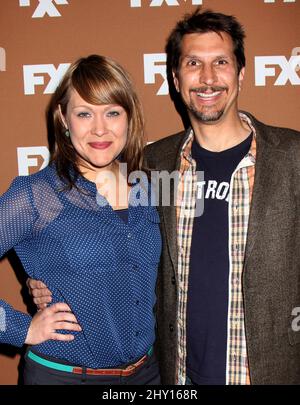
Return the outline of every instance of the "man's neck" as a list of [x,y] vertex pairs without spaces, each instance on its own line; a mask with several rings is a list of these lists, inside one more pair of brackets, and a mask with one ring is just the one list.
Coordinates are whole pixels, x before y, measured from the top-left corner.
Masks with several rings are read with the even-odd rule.
[[211,151],[215,152],[219,152],[233,147],[244,141],[250,134],[251,130],[247,124],[237,115],[234,119],[221,121],[212,123],[203,123],[191,118],[192,125],[197,142],[204,148]]

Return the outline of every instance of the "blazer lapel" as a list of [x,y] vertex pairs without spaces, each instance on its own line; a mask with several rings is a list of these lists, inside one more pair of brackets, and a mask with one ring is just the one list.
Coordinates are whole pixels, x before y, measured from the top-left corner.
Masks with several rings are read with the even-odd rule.
[[[275,148],[277,146],[264,139],[260,138],[259,133],[257,134],[257,152],[255,174],[254,186],[250,211],[247,236],[247,240],[245,252],[244,267],[246,267],[247,261],[254,247],[260,227],[264,225],[264,219],[268,211],[274,207],[274,198],[275,190],[282,176],[282,166],[285,159],[282,159],[282,155],[286,153]],[[281,161],[281,165],[277,163]],[[280,159],[276,158],[280,156]]]
[[[169,253],[173,266],[176,271],[177,267],[178,257],[177,234],[176,200],[177,194],[177,189],[174,188],[174,183],[175,182],[171,181],[170,188],[170,205],[161,205],[159,209],[162,219],[162,225],[164,228],[164,233],[166,236],[166,242]],[[176,170],[180,170],[181,158],[180,153],[183,145],[187,137],[190,132],[190,128],[184,133],[183,131],[180,141],[179,145],[174,144],[170,146],[159,166],[158,170],[165,170],[170,174]],[[175,275],[177,273],[175,270]]]
[[176,207],[172,206],[168,207],[162,207],[161,210],[163,221],[162,225],[164,228],[164,232],[166,236],[166,242],[167,246],[174,269],[177,269],[177,258],[178,254],[177,239],[177,228],[176,211]]

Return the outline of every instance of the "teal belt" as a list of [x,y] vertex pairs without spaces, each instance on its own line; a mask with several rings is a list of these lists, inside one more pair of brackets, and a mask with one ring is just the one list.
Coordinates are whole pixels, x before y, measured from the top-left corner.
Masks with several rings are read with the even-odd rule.
[[28,357],[33,361],[46,367],[60,371],[78,374],[82,374],[83,373],[93,375],[107,375],[124,376],[128,376],[134,373],[141,365],[145,363],[148,358],[153,354],[153,347],[151,347],[145,355],[135,363],[130,365],[123,369],[116,368],[108,369],[96,369],[80,367],[69,365],[62,364],[45,359],[37,355],[31,351],[28,351]]

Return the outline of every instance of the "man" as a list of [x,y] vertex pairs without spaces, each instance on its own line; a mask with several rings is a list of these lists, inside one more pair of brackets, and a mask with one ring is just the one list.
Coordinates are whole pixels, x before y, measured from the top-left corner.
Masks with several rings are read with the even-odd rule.
[[[300,134],[295,131],[266,126],[249,114],[238,112],[238,96],[244,75],[244,30],[234,17],[197,9],[193,14],[178,22],[167,41],[168,70],[172,75],[175,88],[180,95],[187,111],[191,126],[187,131],[163,139],[145,148],[148,167],[157,171],[181,172],[178,188],[171,188],[171,196],[175,195],[176,205],[159,207],[164,245],[157,287],[157,346],[163,384],[300,384],[300,333],[294,321],[295,310],[300,304],[300,209],[299,204],[300,182]],[[195,215],[198,201],[204,201],[203,215]],[[204,181],[198,181],[197,172],[204,172]]]
[[[238,96],[244,76],[244,31],[235,18],[221,14],[197,11],[177,23],[167,42],[168,71],[172,73],[175,89],[180,93],[192,126],[186,131],[147,146],[146,155],[149,167],[156,170],[180,171],[182,175],[177,190],[177,207],[160,207],[164,247],[158,284],[157,322],[158,344],[163,383],[183,383],[190,380],[196,384],[261,384],[300,383],[300,333],[292,330],[292,309],[300,305],[300,256],[299,252],[300,216],[299,204],[300,180],[300,134],[295,131],[266,126],[247,113],[238,113]],[[194,216],[195,206],[199,198],[204,198],[204,211],[202,216]],[[204,181],[198,182],[195,172],[204,170]]]

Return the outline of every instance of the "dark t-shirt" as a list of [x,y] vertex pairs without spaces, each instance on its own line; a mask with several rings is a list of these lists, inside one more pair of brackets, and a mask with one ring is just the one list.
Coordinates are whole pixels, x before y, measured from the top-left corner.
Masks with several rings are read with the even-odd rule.
[[128,223],[128,208],[124,209],[120,209],[114,211],[119,215],[119,217],[126,223]]
[[228,202],[231,176],[239,163],[248,152],[251,145],[252,133],[245,141],[234,147],[221,152],[212,152],[204,149],[194,140],[192,147],[192,157],[196,162],[198,171],[204,171],[204,181],[197,184],[197,198],[204,198],[204,211],[202,215],[194,218],[190,263],[187,315],[187,374],[195,384],[226,384],[227,317],[228,313],[228,288],[229,266],[228,233]]

